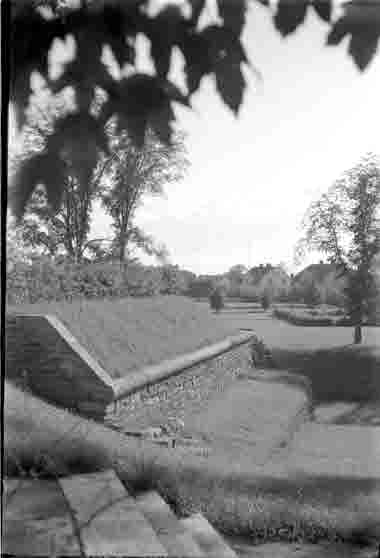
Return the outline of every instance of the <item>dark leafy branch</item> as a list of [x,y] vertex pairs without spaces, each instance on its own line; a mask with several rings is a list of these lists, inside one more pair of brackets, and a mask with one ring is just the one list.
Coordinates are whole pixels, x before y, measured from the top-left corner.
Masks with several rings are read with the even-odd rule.
[[[45,184],[50,205],[58,208],[62,197],[63,155],[69,151],[81,184],[87,184],[101,153],[110,154],[104,126],[111,117],[117,118],[120,128],[126,129],[137,146],[142,146],[148,129],[152,129],[160,140],[167,143],[171,141],[175,116],[174,107],[178,104],[191,107],[191,100],[206,75],[215,78],[217,92],[222,101],[237,115],[242,104],[246,85],[242,67],[250,65],[241,37],[245,25],[248,9],[255,5],[261,5],[273,11],[273,25],[284,38],[304,24],[311,11],[327,25],[327,45],[334,46],[349,38],[348,53],[360,70],[366,68],[376,52],[380,35],[380,4],[366,0],[345,2],[339,17],[334,17],[334,0],[279,0],[276,8],[267,0],[217,0],[217,14],[213,19],[208,8],[209,0],[187,0],[180,6],[167,2],[152,16],[149,0],[60,0],[12,0],[11,59],[11,99],[17,110],[19,127],[25,123],[25,110],[30,102],[32,73],[38,72],[52,92],[57,94],[69,87],[74,88],[76,105],[75,112],[57,120],[45,150],[23,164],[13,186],[12,207],[16,216],[21,217],[28,199],[38,184]],[[49,74],[49,54],[55,39],[63,39],[73,36],[76,50],[75,58],[66,64],[60,77],[53,81]],[[153,75],[136,72],[137,36],[142,35],[148,39],[155,71]],[[186,91],[181,90],[169,77],[175,49],[183,55]],[[122,74],[121,80],[113,77],[102,60],[104,47],[109,47]],[[96,115],[91,110],[98,88],[104,92],[105,100]]]

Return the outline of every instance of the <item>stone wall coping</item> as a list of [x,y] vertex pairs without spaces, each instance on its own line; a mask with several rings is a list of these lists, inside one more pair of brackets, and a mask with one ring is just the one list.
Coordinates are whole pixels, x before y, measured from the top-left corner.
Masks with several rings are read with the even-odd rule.
[[123,378],[114,381],[113,387],[116,400],[129,395],[136,391],[149,385],[168,378],[179,373],[188,368],[215,357],[236,347],[256,339],[256,335],[252,332],[246,332],[233,336],[229,337],[221,341],[171,359],[164,360],[158,364],[147,366]]
[[30,317],[46,319],[49,323],[70,347],[85,363],[103,383],[113,390],[113,399],[118,400],[159,381],[166,379],[202,362],[218,356],[241,345],[257,339],[253,331],[241,330],[240,334],[228,337],[223,340],[191,352],[186,353],[173,358],[164,360],[157,364],[144,367],[131,372],[124,378],[114,380],[80,343],[68,329],[54,314],[29,314],[12,312],[7,314],[7,317],[19,317],[26,318]]

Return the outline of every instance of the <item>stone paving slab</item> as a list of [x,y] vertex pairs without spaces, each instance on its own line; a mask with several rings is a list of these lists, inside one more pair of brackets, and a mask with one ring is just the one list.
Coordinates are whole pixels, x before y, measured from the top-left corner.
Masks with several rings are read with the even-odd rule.
[[159,539],[168,552],[170,556],[186,556],[194,558],[199,558],[205,555],[201,549],[185,526],[179,521],[170,507],[157,492],[152,491],[148,491],[136,496],[136,503],[152,526]]
[[135,501],[127,492],[113,470],[103,472],[85,475],[79,475],[58,479],[78,525],[85,554],[89,556],[167,556],[166,550],[160,542],[152,527],[137,507]]
[[22,556],[26,557],[33,556],[39,557],[44,556],[81,556],[80,548],[72,522],[71,518],[68,514],[66,517],[55,517],[40,519],[29,519],[21,520],[9,519],[4,522],[2,537],[2,549],[4,555],[13,556]]
[[234,550],[229,546],[220,533],[218,533],[204,516],[200,513],[195,514],[180,521],[186,528],[198,544],[203,551],[205,558],[238,558],[238,556]]

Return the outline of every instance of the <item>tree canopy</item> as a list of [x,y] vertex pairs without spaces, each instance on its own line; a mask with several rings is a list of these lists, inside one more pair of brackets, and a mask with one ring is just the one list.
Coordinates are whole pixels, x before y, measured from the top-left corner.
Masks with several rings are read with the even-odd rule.
[[305,235],[301,240],[298,247],[300,253],[307,248],[315,249],[327,255],[331,263],[336,264],[341,274],[347,279],[346,296],[346,306],[350,316],[358,328],[356,339],[361,340],[360,327],[364,318],[370,315],[376,304],[376,276],[375,261],[380,252],[380,159],[372,154],[366,154],[355,167],[343,174],[320,199],[312,203],[304,218]]
[[[86,184],[97,162],[99,152],[109,153],[110,147],[104,131],[106,122],[114,116],[121,127],[126,129],[138,147],[144,143],[147,128],[151,128],[163,142],[169,143],[172,137],[176,103],[190,108],[193,94],[197,91],[204,76],[214,76],[218,96],[237,115],[242,104],[246,83],[243,66],[252,67],[241,39],[248,9],[255,4],[272,11],[273,26],[284,37],[292,33],[304,22],[308,12],[312,11],[327,24],[326,44],[334,46],[349,38],[348,53],[361,71],[367,67],[375,53],[380,35],[380,5],[367,0],[345,2],[340,10],[335,10],[333,0],[280,0],[274,3],[268,0],[216,0],[217,11],[210,9],[211,0],[185,0],[181,3],[162,1],[158,12],[149,0],[11,0],[11,38],[9,47],[11,67],[11,100],[17,110],[18,127],[23,125],[32,90],[31,77],[35,71],[44,79],[45,86],[57,94],[69,86],[75,91],[76,110],[57,119],[43,151],[23,164],[14,184],[11,202],[17,217],[22,216],[28,198],[39,183],[45,184],[49,203],[54,207],[59,207],[63,189],[63,153],[69,152],[77,173],[82,177],[81,183]],[[56,39],[65,40],[69,35],[75,40],[75,57],[65,64],[63,73],[56,79],[51,78],[49,53]],[[136,70],[137,39],[140,34],[147,38],[155,71],[150,75]],[[169,77],[175,49],[183,55],[186,90],[180,89]],[[121,72],[117,78],[111,75],[103,61],[104,47],[109,47]],[[106,95],[99,111],[93,110],[96,93],[100,88]]]

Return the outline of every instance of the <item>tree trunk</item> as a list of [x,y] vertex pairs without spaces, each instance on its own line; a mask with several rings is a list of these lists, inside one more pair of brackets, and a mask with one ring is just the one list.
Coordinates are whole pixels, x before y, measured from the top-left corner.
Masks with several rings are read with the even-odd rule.
[[119,261],[121,266],[124,264],[125,260],[125,243],[124,241],[120,241],[119,246]]
[[354,344],[361,344],[362,340],[362,328],[361,324],[357,324],[355,327],[354,332]]

